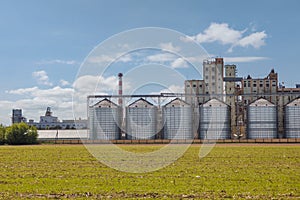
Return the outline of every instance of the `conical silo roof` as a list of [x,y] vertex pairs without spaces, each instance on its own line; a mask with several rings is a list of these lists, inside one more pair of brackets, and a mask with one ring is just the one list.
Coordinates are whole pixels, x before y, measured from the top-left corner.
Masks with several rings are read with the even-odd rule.
[[274,104],[263,98],[260,98],[258,99],[248,105],[251,106],[258,106],[262,107],[269,106],[276,106]]
[[147,107],[155,107],[153,104],[146,100],[142,98],[139,99],[130,104],[128,107],[142,107],[140,108]]

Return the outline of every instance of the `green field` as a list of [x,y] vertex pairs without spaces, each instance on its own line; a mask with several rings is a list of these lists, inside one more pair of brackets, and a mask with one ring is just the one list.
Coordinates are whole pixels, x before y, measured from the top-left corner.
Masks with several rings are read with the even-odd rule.
[[[244,198],[261,199],[269,198],[280,199],[295,199],[300,198],[300,145],[278,145],[274,144],[265,146],[261,145],[218,145],[204,158],[200,160],[198,156],[200,145],[194,145],[175,163],[165,168],[151,173],[135,174],[116,171],[100,163],[81,145],[48,145],[26,146],[0,146],[0,199],[31,198],[59,198],[88,198],[92,199],[103,198],[116,198],[120,199],[127,198],[164,198],[168,199],[197,198],[221,199],[228,198],[240,199]],[[129,151],[150,151],[160,148],[160,146],[132,145],[122,147]]]

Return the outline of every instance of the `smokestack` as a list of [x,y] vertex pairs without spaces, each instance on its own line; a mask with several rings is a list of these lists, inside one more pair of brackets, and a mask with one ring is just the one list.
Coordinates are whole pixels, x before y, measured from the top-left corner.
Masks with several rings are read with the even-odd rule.
[[119,80],[119,88],[118,95],[120,95],[120,98],[119,96],[118,102],[119,106],[123,107],[122,106],[123,102],[122,100],[122,96],[121,98],[123,92],[122,91],[122,78],[123,74],[121,73],[118,74]]

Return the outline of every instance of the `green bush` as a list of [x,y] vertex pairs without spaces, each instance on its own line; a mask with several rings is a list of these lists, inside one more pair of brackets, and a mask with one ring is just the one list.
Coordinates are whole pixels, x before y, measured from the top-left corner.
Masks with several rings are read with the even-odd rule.
[[5,143],[5,127],[1,125],[0,126],[0,145],[6,144]]
[[30,144],[36,144],[37,142],[37,136],[38,138],[37,130],[35,127],[31,126],[29,126],[25,123],[17,123],[19,124],[14,124],[11,126],[6,128],[6,142],[9,144],[13,145]]

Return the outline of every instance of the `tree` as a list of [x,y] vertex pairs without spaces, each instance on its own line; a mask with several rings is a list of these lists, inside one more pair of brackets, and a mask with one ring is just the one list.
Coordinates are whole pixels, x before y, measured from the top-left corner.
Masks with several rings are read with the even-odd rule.
[[6,144],[5,143],[5,127],[2,125],[0,125],[0,145]]
[[14,124],[6,129],[6,142],[9,144],[15,145],[28,144],[36,144],[38,135],[36,127],[32,126],[29,126],[25,123],[16,123],[18,124]]

